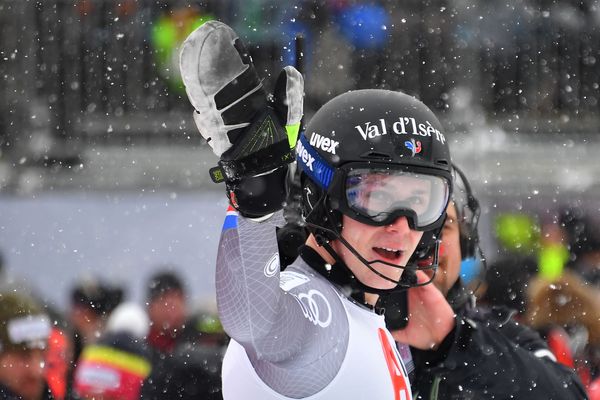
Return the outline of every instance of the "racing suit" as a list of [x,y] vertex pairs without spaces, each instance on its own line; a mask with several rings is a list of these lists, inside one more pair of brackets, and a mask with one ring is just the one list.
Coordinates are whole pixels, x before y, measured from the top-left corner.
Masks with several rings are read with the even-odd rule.
[[280,273],[276,226],[283,226],[284,220],[280,211],[262,223],[246,219],[230,208],[225,219],[217,260],[216,284],[218,311],[223,326],[232,339],[224,359],[222,373],[224,399],[354,399],[403,400],[412,398],[407,374],[390,333],[385,327],[384,317],[365,306],[354,301],[344,293],[345,289],[334,285],[311,266],[326,263],[315,251],[306,246],[297,260]]

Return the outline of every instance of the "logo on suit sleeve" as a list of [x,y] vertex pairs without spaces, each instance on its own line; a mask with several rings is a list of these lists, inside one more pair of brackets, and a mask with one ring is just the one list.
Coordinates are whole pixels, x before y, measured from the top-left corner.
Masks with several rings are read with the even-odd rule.
[[305,317],[315,325],[325,328],[330,325],[332,318],[332,312],[331,307],[327,299],[319,290],[312,289],[307,292],[309,293],[291,294],[295,297],[299,304]]
[[272,277],[276,275],[280,268],[279,258],[279,254],[276,252],[266,263],[264,268],[264,272],[265,276],[270,277]]

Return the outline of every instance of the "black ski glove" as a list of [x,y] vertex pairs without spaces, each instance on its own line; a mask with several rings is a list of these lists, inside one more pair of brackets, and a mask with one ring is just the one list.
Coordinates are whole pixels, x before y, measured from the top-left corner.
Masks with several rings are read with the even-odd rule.
[[285,182],[288,164],[294,161],[294,151],[303,110],[303,77],[295,68],[288,66],[280,73],[272,96],[267,96],[249,55],[241,41],[230,27],[218,21],[209,21],[190,34],[183,44],[180,57],[180,68],[188,97],[195,109],[194,119],[199,130],[220,160],[218,166],[209,171],[214,182],[225,182],[230,203],[245,216],[258,217],[281,209],[286,195]]

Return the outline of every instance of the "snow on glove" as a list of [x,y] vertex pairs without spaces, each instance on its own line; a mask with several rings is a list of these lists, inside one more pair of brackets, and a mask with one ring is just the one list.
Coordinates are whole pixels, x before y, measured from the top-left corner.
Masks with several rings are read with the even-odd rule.
[[209,171],[214,182],[226,182],[228,196],[233,206],[247,215],[254,216],[267,214],[280,208],[285,198],[285,175],[288,163],[294,161],[294,149],[303,112],[303,77],[294,67],[285,67],[277,79],[274,96],[267,96],[248,53],[238,36],[229,26],[217,21],[209,21],[193,31],[183,43],[180,58],[180,69],[189,99],[195,109],[194,119],[200,132],[220,159],[219,166]]

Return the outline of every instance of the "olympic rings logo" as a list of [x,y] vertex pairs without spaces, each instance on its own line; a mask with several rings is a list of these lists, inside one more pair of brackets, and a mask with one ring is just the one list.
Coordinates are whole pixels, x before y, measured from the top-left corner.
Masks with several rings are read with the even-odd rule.
[[[322,293],[316,290],[312,289],[307,293],[300,293],[297,297],[302,309],[304,316],[315,325],[318,325],[324,329],[330,325],[332,318],[332,312],[328,301]],[[322,311],[326,311],[323,314]]]

